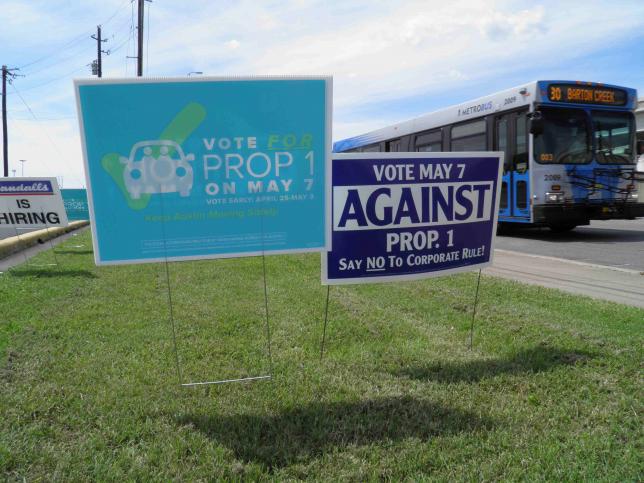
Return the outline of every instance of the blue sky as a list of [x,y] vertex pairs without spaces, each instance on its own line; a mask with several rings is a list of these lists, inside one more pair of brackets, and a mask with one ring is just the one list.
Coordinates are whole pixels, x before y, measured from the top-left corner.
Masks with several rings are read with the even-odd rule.
[[[184,76],[193,70],[215,75],[332,74],[334,78],[334,140],[346,137],[536,79],[562,79],[595,81],[637,88],[644,96],[644,55],[644,1],[600,1],[454,0],[449,2],[428,0],[387,1],[371,0],[316,1],[312,0],[262,1],[155,0],[147,5],[144,74],[151,76]],[[0,63],[19,68],[21,74],[8,89],[10,168],[20,173],[20,159],[26,159],[25,176],[61,176],[65,187],[84,186],[84,178],[72,79],[91,76],[88,65],[96,56],[96,43],[89,37],[101,23],[109,56],[104,56],[103,77],[132,77],[135,72],[135,51],[134,10],[130,0],[70,1],[2,0],[0,11]]]

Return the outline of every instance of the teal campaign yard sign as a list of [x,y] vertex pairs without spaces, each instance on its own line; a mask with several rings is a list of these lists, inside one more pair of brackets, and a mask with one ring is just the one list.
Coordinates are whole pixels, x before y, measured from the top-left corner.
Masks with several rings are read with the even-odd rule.
[[331,97],[332,81],[330,77],[254,77],[250,78],[225,78],[77,80],[75,86],[83,146],[96,264],[111,264],[244,256],[323,250],[325,243],[324,213],[327,160],[330,156]]
[[89,211],[87,197],[87,191],[84,189],[61,189],[61,193],[65,210],[69,221],[84,220],[89,220]]

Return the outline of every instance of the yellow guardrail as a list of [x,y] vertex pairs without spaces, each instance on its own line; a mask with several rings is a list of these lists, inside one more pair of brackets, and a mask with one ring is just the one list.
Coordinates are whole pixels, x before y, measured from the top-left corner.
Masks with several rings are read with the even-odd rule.
[[89,225],[89,221],[85,220],[71,222],[65,227],[55,227],[33,231],[17,236],[7,238],[0,241],[0,259],[4,258],[23,249],[27,248],[83,227]]

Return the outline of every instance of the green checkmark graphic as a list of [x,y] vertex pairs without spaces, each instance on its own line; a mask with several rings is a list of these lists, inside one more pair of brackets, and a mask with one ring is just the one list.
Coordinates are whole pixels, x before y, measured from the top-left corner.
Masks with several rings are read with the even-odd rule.
[[[185,106],[173,119],[165,128],[159,137],[159,140],[168,140],[173,141],[180,145],[191,135],[204,120],[206,116],[206,109],[200,104],[192,102]],[[101,164],[104,170],[109,174],[120,189],[127,202],[128,206],[134,210],[139,210],[143,209],[148,205],[151,194],[141,194],[140,199],[132,199],[126,188],[123,174],[126,167],[119,161],[120,155],[117,153],[109,153],[102,158]]]

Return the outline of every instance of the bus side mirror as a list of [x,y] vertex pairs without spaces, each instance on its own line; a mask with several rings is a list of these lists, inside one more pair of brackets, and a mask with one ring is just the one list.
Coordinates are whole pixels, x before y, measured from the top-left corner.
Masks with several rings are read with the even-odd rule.
[[536,111],[528,114],[528,124],[529,132],[534,135],[538,135],[543,133],[544,127],[544,121],[542,115],[540,111]]
[[637,154],[640,155],[644,154],[644,140],[638,140],[637,143]]

